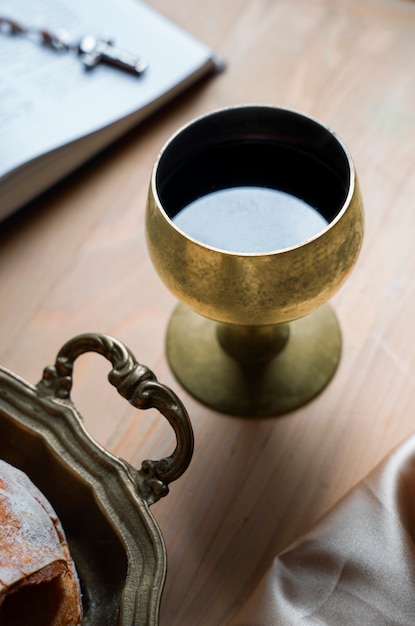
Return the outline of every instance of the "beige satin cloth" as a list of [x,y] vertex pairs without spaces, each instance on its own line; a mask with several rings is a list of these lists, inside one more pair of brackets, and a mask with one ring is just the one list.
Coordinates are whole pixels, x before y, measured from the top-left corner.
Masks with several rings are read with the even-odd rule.
[[353,489],[309,532],[275,558],[272,565],[237,615],[227,626],[295,626],[299,625],[326,626],[415,626],[415,437],[411,437]]

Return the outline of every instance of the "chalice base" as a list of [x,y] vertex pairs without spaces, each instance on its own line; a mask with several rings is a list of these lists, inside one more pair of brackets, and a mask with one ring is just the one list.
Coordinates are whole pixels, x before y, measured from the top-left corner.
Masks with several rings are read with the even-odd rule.
[[276,416],[290,412],[304,405],[317,396],[327,385],[335,373],[341,354],[341,333],[337,318],[330,305],[325,304],[307,316],[289,324],[289,338],[283,349],[273,358],[265,362],[240,363],[225,352],[217,337],[217,323],[194,312],[180,303],[176,308],[170,321],[166,341],[167,357],[171,368],[178,381],[189,393],[206,406],[223,413],[244,417],[257,417]]

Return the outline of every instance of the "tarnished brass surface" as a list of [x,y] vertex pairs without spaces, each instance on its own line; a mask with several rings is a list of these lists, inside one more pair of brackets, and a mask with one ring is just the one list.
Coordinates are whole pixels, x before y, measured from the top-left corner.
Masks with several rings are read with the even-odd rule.
[[[175,394],[159,382],[151,371],[139,363],[123,344],[106,335],[86,334],[75,338],[67,343],[58,354],[55,365],[46,368],[40,382],[34,387],[7,370],[0,368],[0,457],[24,471],[51,502],[62,522],[81,582],[84,608],[84,624],[90,626],[157,626],[160,601],[166,573],[166,553],[161,533],[148,507],[168,492],[168,485],[185,471],[191,459],[193,448],[193,434],[186,410]],[[81,417],[70,399],[73,362],[81,354],[90,351],[99,352],[112,362],[108,379],[131,404],[140,409],[156,408],[170,423],[176,434],[177,445],[171,456],[158,461],[146,460],[138,470],[123,460],[112,455],[93,440],[84,428]]]
[[[334,134],[314,120],[293,111],[264,106],[243,106],[221,110],[198,119],[178,131],[162,150],[154,166],[149,191],[146,222],[148,246],[153,263],[161,278],[178,299],[195,312],[217,322],[238,326],[266,326],[290,322],[306,316],[328,301],[344,282],[356,262],[363,240],[363,210],[360,192],[352,160],[347,150]],[[201,172],[196,172],[193,164],[203,152],[208,155],[229,145],[244,146],[250,143],[297,152],[324,166],[335,183],[330,190],[325,177],[307,182],[325,199],[328,224],[318,235],[296,246],[263,253],[242,253],[220,250],[198,242],[176,227],[172,219],[180,209],[179,201],[184,198],[191,200],[215,185],[208,166]],[[182,328],[177,321],[169,332],[168,355],[174,372],[187,370],[188,374],[177,375],[185,387],[201,399],[192,379],[197,377],[191,364],[193,356],[179,347],[187,332],[186,323]],[[247,163],[242,179],[238,179],[238,173],[224,160],[222,165],[225,170],[229,166],[231,183],[254,185],[259,181],[272,188],[273,164],[268,161]],[[316,367],[304,373],[313,389]],[[215,399],[216,390],[212,385],[208,404],[220,408]],[[268,413],[281,412],[276,398],[269,406]],[[299,185],[308,172],[299,170],[294,177]],[[308,391],[303,398],[297,397],[298,407],[311,396]],[[294,376],[300,376],[300,369],[293,364],[290,369]],[[338,363],[325,375],[326,385]],[[174,358],[169,354],[173,343],[177,344]],[[178,366],[179,359],[191,359],[186,365]],[[235,329],[239,341],[243,341],[243,333]],[[262,181],[262,170],[267,171],[268,179]],[[336,339],[333,346],[334,354],[339,352]],[[275,395],[279,393],[280,383],[276,380]],[[189,192],[182,191],[188,185]],[[173,342],[172,333],[177,335]]]
[[273,359],[234,359],[223,348],[219,340],[216,323],[193,312],[183,305],[178,305],[171,319],[167,335],[167,352],[170,364],[178,379],[187,390],[205,404],[225,413],[249,417],[259,417],[285,414],[312,399],[325,387],[336,371],[341,352],[341,334],[337,319],[331,307],[326,304],[307,316],[289,324],[289,335],[285,346]]

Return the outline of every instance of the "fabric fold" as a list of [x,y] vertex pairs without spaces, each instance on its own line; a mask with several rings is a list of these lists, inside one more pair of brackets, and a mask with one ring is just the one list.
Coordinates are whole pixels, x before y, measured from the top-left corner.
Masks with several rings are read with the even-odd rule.
[[415,619],[415,435],[402,444],[328,512],[313,529],[300,538],[275,558],[271,566],[238,613],[227,626],[287,626],[308,625],[317,626],[414,626]]

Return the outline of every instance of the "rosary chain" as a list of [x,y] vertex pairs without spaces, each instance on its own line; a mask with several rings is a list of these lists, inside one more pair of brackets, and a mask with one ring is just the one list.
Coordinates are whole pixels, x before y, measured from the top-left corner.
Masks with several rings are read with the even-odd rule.
[[19,35],[34,36],[39,39],[41,44],[59,51],[60,50],[65,51],[74,47],[62,36],[64,35],[59,36],[49,30],[38,28],[30,28],[25,26],[17,21],[16,20],[0,16],[0,31],[12,35]]
[[40,44],[56,51],[75,51],[79,56],[85,68],[90,69],[103,62],[113,66],[130,72],[136,75],[140,75],[145,71],[147,64],[144,60],[135,55],[115,47],[113,41],[107,38],[88,35],[84,36],[77,42],[71,42],[67,34],[63,31],[58,34],[42,28],[27,27],[16,20],[0,16],[0,32],[10,35],[25,35],[28,37],[35,37]]

